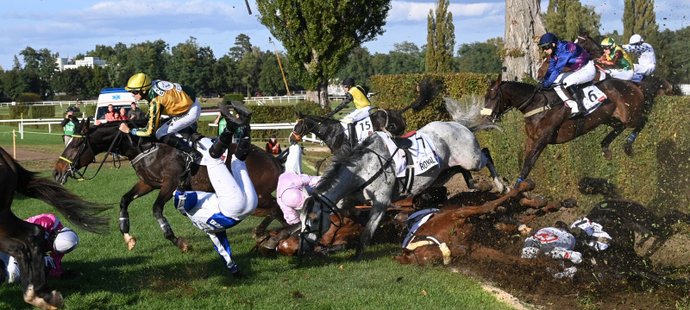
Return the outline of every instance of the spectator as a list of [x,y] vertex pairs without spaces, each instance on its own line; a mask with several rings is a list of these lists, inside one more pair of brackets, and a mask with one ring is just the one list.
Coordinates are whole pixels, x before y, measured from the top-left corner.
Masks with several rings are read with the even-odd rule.
[[146,117],[144,113],[141,109],[139,109],[136,102],[132,102],[130,111],[127,114],[128,119],[133,120],[140,120],[145,118]]
[[66,112],[64,119],[61,123],[61,125],[63,128],[63,141],[66,147],[72,139],[72,137],[75,133],[75,130],[79,124],[78,119],[74,115],[74,111],[70,106]]
[[127,120],[130,118],[128,118],[126,109],[123,107],[121,107],[119,111],[119,120]]
[[275,136],[274,136],[270,138],[266,144],[265,148],[266,152],[270,153],[274,155],[277,155],[281,153],[281,147]]
[[106,113],[105,114],[105,120],[101,120],[102,124],[103,123],[109,122],[117,120],[117,117],[114,115],[118,112],[114,111],[114,108],[112,104],[109,104],[107,108],[108,109]]

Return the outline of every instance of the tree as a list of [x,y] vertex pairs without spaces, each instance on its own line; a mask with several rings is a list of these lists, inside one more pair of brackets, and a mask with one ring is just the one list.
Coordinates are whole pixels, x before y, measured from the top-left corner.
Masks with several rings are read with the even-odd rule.
[[389,66],[391,74],[412,73],[419,73],[424,71],[424,55],[420,49],[412,42],[405,41],[403,42],[394,44],[394,49],[389,54]]
[[654,0],[625,0],[625,4],[623,18],[623,26],[624,30],[623,37],[626,43],[633,34],[640,34],[646,41],[650,42],[657,43],[658,27],[656,20],[654,9]]
[[502,62],[503,41],[500,37],[487,40],[486,42],[478,42],[467,44],[462,44],[458,51],[458,64],[460,72],[491,73],[497,73],[501,72]]
[[448,11],[449,0],[438,0],[435,15],[433,10],[429,10],[428,19],[427,48],[425,58],[425,64],[426,72],[433,72],[438,73],[451,71],[453,66],[453,52],[455,40],[454,33],[454,27],[452,13]]
[[310,98],[324,107],[328,104],[327,89],[329,78],[334,76],[341,67],[351,50],[383,33],[383,26],[390,7],[390,0],[305,0],[301,1],[287,0],[257,0],[257,5],[261,14],[260,20],[270,31],[273,36],[280,41],[287,51],[290,74],[298,79],[302,85],[315,92],[309,92]]
[[337,76],[341,82],[347,77],[351,77],[355,80],[357,84],[364,86],[368,86],[369,77],[373,75],[373,70],[371,62],[371,56],[366,48],[358,47],[352,50],[344,67],[338,72]]
[[690,49],[687,48],[687,39],[690,35],[690,26],[675,31],[671,31],[667,29],[659,34],[658,39],[658,46],[654,46],[657,58],[657,67],[654,73],[667,78],[672,84],[685,84],[690,83]]
[[[263,95],[283,95],[287,93],[278,62],[278,61],[274,53],[268,52],[264,52],[262,56],[261,66],[259,76],[258,86]],[[282,58],[280,62],[285,62]],[[283,57],[280,54],[279,57]]]
[[52,90],[50,86],[50,81],[57,68],[56,60],[58,55],[52,53],[47,49],[36,50],[30,47],[27,47],[19,53],[23,56],[24,64],[24,69],[21,73],[22,78],[26,81],[29,88],[27,91],[33,92],[39,94],[44,98],[52,96]]
[[574,41],[580,32],[584,31],[595,37],[599,35],[599,32],[601,16],[595,12],[595,8],[591,6],[584,6],[577,0],[549,0],[547,11],[543,16],[546,30],[555,34],[562,40]]
[[229,56],[233,58],[234,60],[238,61],[247,53],[251,52],[253,47],[250,41],[250,37],[242,33],[236,36],[234,46],[230,48],[229,52]]
[[171,80],[190,87],[200,94],[208,93],[212,87],[211,86],[213,67],[215,60],[213,53],[210,47],[200,47],[194,37],[190,37],[186,42],[179,44],[172,48],[171,60],[167,67],[167,75]]
[[504,62],[503,64],[506,69],[503,75],[503,80],[521,80],[526,76],[536,78],[536,74],[541,62],[541,53],[535,41],[540,36],[546,32],[544,28],[540,14],[540,4],[539,0],[506,0],[505,31],[505,41]]

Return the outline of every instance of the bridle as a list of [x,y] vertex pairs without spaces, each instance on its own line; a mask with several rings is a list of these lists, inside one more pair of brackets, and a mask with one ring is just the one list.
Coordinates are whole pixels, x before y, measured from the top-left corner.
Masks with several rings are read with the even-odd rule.
[[[304,228],[300,234],[300,244],[298,252],[298,256],[301,257],[305,249],[304,245],[308,245],[312,248],[317,245],[321,245],[320,240],[322,233],[320,227],[324,220],[327,213],[322,211],[319,216],[319,225],[314,225],[317,227],[312,227],[306,223]],[[380,176],[385,173],[390,166],[396,153],[400,150],[399,148],[387,159],[383,156],[372,149],[366,148],[365,150],[376,155],[381,167],[366,181],[355,189],[344,195],[346,197],[354,193],[361,191],[376,180]],[[330,212],[338,217],[340,225],[337,225],[329,220],[337,229],[341,228],[344,222],[344,217],[342,213],[335,202],[321,193],[315,193],[311,196],[314,201],[326,206]],[[310,214],[314,207],[315,203],[311,203],[307,208],[306,213]],[[316,240],[310,240],[309,237],[310,234],[317,236]],[[337,234],[333,234],[334,239]],[[389,172],[394,174],[394,171]]]
[[[88,133],[81,135],[71,135],[72,138],[82,138],[84,142],[80,145],[76,155],[73,160],[60,155],[59,160],[65,161],[68,165],[67,176],[77,180],[91,180],[97,176],[107,159],[108,154],[112,154],[114,147],[121,138],[123,133],[118,130],[117,134],[108,148],[107,152],[93,176],[86,178],[84,176],[87,170],[89,164],[85,165],[81,171],[76,166],[75,161],[79,160],[84,153],[88,150],[95,156],[96,155],[90,142],[89,141]],[[121,165],[121,160],[113,155],[113,165],[119,168]],[[73,139],[70,144],[75,141]]]
[[[297,141],[301,141],[303,136],[311,132],[315,129],[324,122],[315,120],[315,123],[310,126],[306,126],[305,118],[300,118],[295,122],[302,125],[300,132],[294,131],[294,127],[289,137],[293,137]],[[328,145],[339,135],[332,135],[323,141]],[[341,135],[345,133],[344,130]]]

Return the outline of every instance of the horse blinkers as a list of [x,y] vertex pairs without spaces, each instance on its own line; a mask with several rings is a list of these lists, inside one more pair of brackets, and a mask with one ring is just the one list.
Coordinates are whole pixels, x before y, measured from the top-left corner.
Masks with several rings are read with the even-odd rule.
[[479,114],[492,123],[494,123],[498,121],[503,112],[503,107],[501,106],[502,102],[502,95],[500,90],[501,82],[491,85],[489,90],[485,96],[485,101],[484,106]]

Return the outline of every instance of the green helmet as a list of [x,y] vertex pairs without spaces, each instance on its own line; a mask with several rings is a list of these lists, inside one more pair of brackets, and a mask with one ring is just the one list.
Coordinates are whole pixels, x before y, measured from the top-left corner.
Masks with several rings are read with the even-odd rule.
[[616,48],[617,46],[617,45],[614,39],[609,37],[606,38],[601,41],[601,42],[600,46],[605,49],[610,49],[612,50]]

